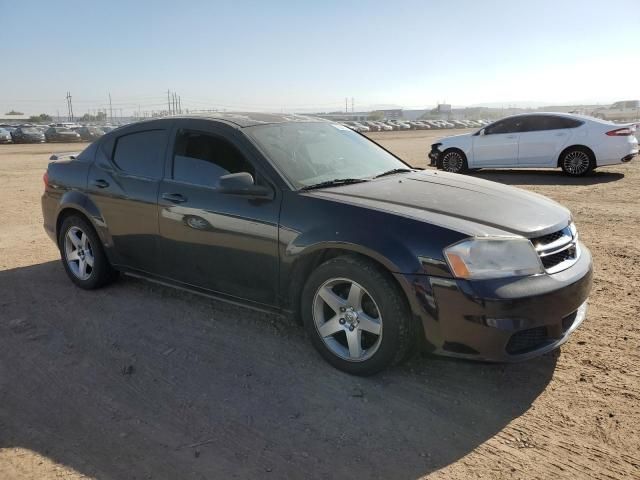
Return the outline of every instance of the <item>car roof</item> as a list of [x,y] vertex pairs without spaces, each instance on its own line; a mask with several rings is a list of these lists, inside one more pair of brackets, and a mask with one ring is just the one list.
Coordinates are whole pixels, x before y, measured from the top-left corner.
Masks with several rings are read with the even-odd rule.
[[[242,128],[265,124],[300,122],[325,122],[330,123],[330,121],[320,118],[311,116],[295,114],[283,114],[255,112],[208,112],[202,113],[183,115],[175,115],[162,118],[177,119],[199,119],[219,121],[229,124],[237,128]],[[158,119],[148,120],[153,121]]]

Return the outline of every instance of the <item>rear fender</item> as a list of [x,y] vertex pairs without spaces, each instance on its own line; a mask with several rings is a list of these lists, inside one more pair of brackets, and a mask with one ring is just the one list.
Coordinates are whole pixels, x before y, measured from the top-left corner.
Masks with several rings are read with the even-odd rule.
[[75,210],[81,213],[90,221],[97,233],[102,243],[109,261],[113,263],[113,241],[104,218],[96,205],[86,194],[76,190],[71,190],[64,193],[61,198],[56,216],[56,239],[59,235],[59,229],[61,225],[61,219],[64,214],[70,210]]

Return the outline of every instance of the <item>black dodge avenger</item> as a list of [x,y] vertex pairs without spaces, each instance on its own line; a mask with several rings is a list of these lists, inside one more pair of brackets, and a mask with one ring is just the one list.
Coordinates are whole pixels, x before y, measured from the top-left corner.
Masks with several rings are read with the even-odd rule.
[[45,229],[60,249],[63,265],[70,279],[80,288],[95,289],[113,281],[119,272],[301,319],[313,345],[330,364],[352,374],[369,375],[408,357],[417,348],[451,356],[492,361],[516,361],[542,354],[560,346],[584,320],[592,279],[591,254],[580,241],[569,210],[547,198],[510,187],[457,174],[416,170],[371,140],[339,124],[304,116],[227,113],[157,119],[122,127],[103,136],[79,154],[53,158],[44,177],[45,191],[42,200]]

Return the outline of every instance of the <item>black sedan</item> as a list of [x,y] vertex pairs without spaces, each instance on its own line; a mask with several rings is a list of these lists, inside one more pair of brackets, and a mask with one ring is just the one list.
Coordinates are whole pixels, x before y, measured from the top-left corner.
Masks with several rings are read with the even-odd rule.
[[507,186],[455,174],[416,170],[363,136],[341,125],[308,117],[229,113],[202,117],[178,117],[140,122],[108,133],[79,154],[58,159],[48,166],[42,203],[45,229],[59,248],[67,276],[79,287],[93,290],[114,280],[121,272],[261,309],[300,317],[316,350],[333,366],[353,374],[369,375],[404,359],[418,346],[438,354],[493,361],[521,360],[549,351],[562,344],[583,321],[592,281],[591,254],[581,242],[569,211],[547,198]]
[[13,143],[41,143],[45,142],[45,136],[40,130],[35,127],[31,126],[24,127],[20,126],[11,133]]
[[83,141],[80,134],[68,128],[64,127],[51,127],[45,131],[44,135],[47,142],[79,142]]
[[90,126],[86,126],[78,129],[76,131],[80,136],[82,140],[90,142],[96,140],[104,135],[104,131],[97,127]]

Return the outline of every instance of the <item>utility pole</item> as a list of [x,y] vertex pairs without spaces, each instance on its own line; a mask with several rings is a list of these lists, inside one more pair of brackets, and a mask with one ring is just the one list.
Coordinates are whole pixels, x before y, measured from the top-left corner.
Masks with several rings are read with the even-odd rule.
[[113,123],[113,118],[112,103],[111,94],[109,93],[109,101],[110,119],[110,123]]
[[167,94],[168,108],[168,113],[171,114],[171,107],[170,96],[170,92],[171,91],[167,90]]
[[70,92],[68,91],[66,96],[68,112],[68,119],[69,121],[73,121],[74,119],[72,105],[72,98]]
[[178,96],[178,109],[180,114],[182,114],[181,103],[181,98],[182,97]]
[[346,96],[345,99],[345,113],[348,113],[348,100]]
[[354,113],[354,99],[355,98],[351,97],[351,112]]

